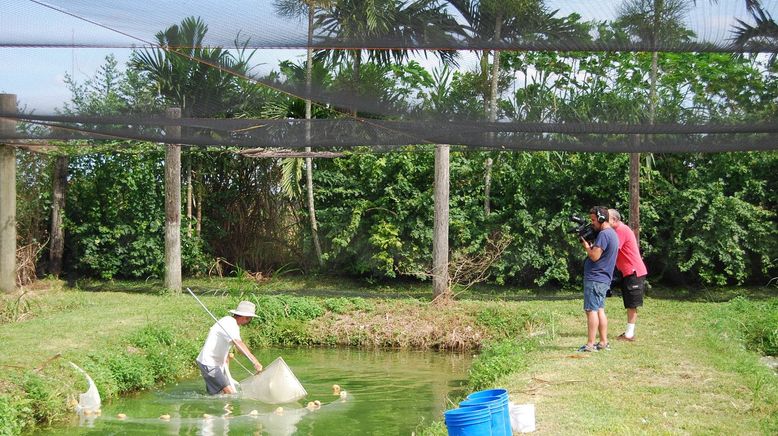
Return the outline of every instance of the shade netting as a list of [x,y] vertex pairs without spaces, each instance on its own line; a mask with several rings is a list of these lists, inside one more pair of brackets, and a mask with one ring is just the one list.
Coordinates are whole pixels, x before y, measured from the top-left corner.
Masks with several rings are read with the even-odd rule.
[[[1,81],[0,92],[17,94],[18,107],[0,109],[6,128],[0,129],[0,140],[8,143],[53,145],[123,139],[205,146],[227,146],[247,148],[305,148],[346,150],[365,146],[381,152],[412,144],[449,144],[473,149],[631,152],[638,151],[663,152],[769,150],[778,148],[773,109],[776,104],[774,56],[778,51],[777,1],[761,0],[682,1],[678,0],[475,1],[405,0],[308,2],[291,0],[173,1],[17,0],[0,4],[0,58],[9,77],[22,78],[45,67],[84,84],[83,93],[96,89],[123,102],[98,108],[69,100],[33,100],[17,89],[21,78]],[[74,59],[96,50],[116,56],[119,71],[134,71],[134,91],[112,89],[104,70],[89,84],[75,72]],[[36,93],[53,95],[61,91],[62,83],[35,82]],[[181,119],[165,117],[165,107],[181,107]],[[312,101],[312,120],[306,121],[302,100]],[[310,82],[306,77],[308,48],[313,56]],[[716,85],[743,81],[742,90]]]

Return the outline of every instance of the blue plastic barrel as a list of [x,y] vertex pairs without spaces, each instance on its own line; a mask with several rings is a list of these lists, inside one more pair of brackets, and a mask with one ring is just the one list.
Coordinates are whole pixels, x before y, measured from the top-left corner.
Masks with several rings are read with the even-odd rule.
[[444,421],[446,425],[449,436],[492,436],[491,427],[491,413],[488,406],[476,406],[470,407],[454,409],[444,412]]
[[469,394],[466,400],[460,403],[460,407],[475,405],[482,403],[488,403],[492,412],[492,430],[493,436],[512,436],[512,431],[509,410],[509,398],[507,390],[503,389],[490,389]]
[[508,397],[508,393],[506,389],[502,388],[496,388],[494,389],[484,390],[471,393],[467,397],[467,399],[471,399],[475,398],[496,396],[503,397]]

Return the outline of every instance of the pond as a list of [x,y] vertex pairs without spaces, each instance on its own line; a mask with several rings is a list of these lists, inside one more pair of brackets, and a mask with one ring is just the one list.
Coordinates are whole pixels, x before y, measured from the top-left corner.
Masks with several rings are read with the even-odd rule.
[[[265,366],[281,355],[309,393],[300,403],[282,405],[283,410],[278,410],[279,405],[264,404],[258,401],[227,396],[206,396],[202,379],[198,377],[166,386],[160,390],[143,393],[103,404],[101,417],[75,417],[70,426],[46,430],[38,434],[171,434],[234,435],[253,434],[278,435],[409,435],[421,426],[442,418],[441,412],[453,407],[446,398],[462,396],[471,359],[469,355],[450,353],[399,351],[369,351],[350,349],[303,348],[258,350],[257,356]],[[241,380],[249,374],[234,362],[230,370],[236,379]],[[346,393],[344,398],[333,393],[332,384],[338,384]],[[319,409],[309,410],[305,404],[318,399],[322,404]],[[169,415],[170,419],[159,419],[163,415]],[[127,415],[124,419],[117,418],[119,414]],[[247,369],[251,366],[242,358]]]

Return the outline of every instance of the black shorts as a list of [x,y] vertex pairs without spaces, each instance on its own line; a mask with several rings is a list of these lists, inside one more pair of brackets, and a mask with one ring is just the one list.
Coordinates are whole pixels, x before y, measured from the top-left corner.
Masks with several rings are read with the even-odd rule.
[[645,286],[645,276],[637,277],[635,273],[623,278],[621,283],[622,289],[622,296],[625,309],[626,308],[636,308],[642,306]]

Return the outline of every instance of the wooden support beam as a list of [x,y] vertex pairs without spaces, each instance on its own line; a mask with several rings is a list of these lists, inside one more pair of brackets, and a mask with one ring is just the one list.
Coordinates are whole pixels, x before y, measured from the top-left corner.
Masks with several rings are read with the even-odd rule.
[[[16,161],[16,150],[12,145],[0,144],[0,292],[14,292],[16,288]],[[16,112],[16,94],[0,94],[0,112],[9,113]],[[0,117],[0,135],[10,136],[16,132],[16,121]]]
[[450,178],[449,153],[449,145],[438,143],[435,147],[434,164],[434,218],[433,241],[433,265],[432,270],[433,292],[433,299],[449,292],[448,252],[449,248],[448,242],[449,220],[449,183]]
[[67,181],[69,162],[69,157],[66,155],[61,155],[56,157],[52,179],[51,230],[51,241],[49,255],[49,273],[54,276],[58,277],[62,271],[64,248],[65,232],[63,222],[66,201]]
[[341,152],[336,152],[320,151],[316,152],[310,151],[274,150],[257,148],[259,149],[246,149],[236,152],[239,154],[246,157],[259,158],[338,158],[346,156],[346,154]]
[[[170,293],[178,294],[182,293],[181,254],[181,157],[180,145],[168,144],[166,148],[165,163],[165,213],[166,217],[165,226],[165,287]],[[166,126],[166,136],[175,139],[181,139],[181,126]],[[166,117],[173,119],[181,118],[181,108],[167,108]]]

